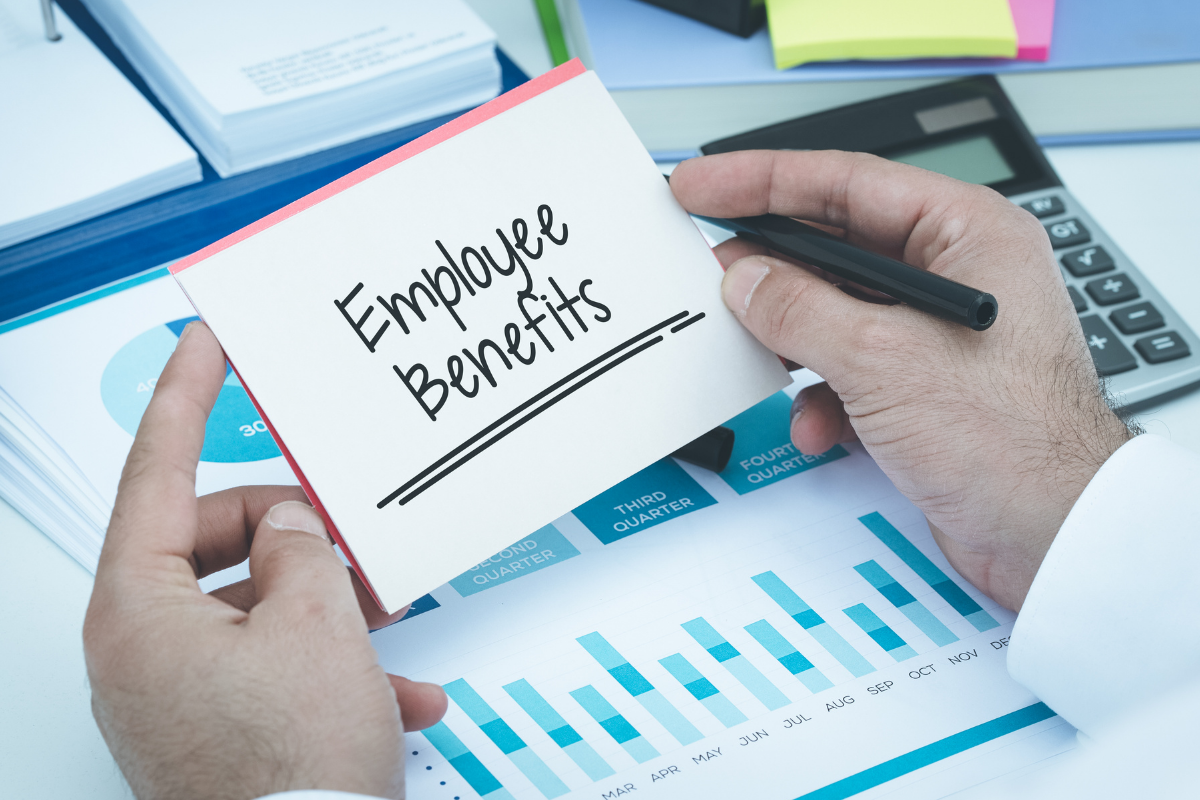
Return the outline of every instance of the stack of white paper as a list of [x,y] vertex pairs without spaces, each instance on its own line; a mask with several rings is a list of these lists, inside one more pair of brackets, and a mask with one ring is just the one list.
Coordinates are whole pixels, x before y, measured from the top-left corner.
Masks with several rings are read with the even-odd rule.
[[0,0],[0,249],[201,179],[200,165],[194,151],[64,14],[57,14],[61,40],[51,43],[45,38],[38,4],[29,0]]
[[275,163],[476,105],[499,94],[500,75],[493,32],[460,0],[345,0],[335,3],[288,0],[247,3],[236,0],[210,0],[201,4],[179,0],[84,0],[89,9],[134,64],[222,177]]

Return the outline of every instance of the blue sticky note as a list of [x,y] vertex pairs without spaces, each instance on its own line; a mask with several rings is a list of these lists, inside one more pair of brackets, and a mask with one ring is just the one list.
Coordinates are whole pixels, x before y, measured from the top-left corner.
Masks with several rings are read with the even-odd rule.
[[716,502],[705,490],[672,459],[666,458],[655,463],[575,509],[573,513],[601,542],[607,545],[645,529],[710,505]]
[[847,451],[838,444],[822,455],[800,454],[790,440],[790,398],[783,392],[778,392],[724,424],[735,432],[735,442],[730,462],[719,476],[739,494],[745,494],[783,479],[848,455]]
[[465,597],[543,569],[578,555],[579,551],[552,525],[547,525],[534,533],[487,559],[449,582],[461,596]]

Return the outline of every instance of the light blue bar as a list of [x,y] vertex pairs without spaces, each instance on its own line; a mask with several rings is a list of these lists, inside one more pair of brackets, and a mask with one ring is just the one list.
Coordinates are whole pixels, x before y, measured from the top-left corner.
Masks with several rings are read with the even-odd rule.
[[958,637],[909,592],[889,573],[873,559],[855,566],[855,570],[863,577],[897,608],[939,647],[958,641]]
[[683,656],[678,653],[660,660],[661,664],[727,728],[747,720],[746,716],[741,712]]
[[512,796],[469,750],[463,742],[441,721],[421,732],[425,737],[451,765],[476,793],[491,800],[512,800]]
[[749,691],[771,711],[789,705],[790,700],[717,631],[702,616],[682,624],[683,628],[720,663]]
[[569,693],[599,725],[639,763],[643,763],[658,756],[659,752],[590,684]]
[[598,781],[615,774],[615,770],[586,742],[581,740],[567,746],[562,749],[578,765],[591,780]]
[[703,736],[698,729],[679,712],[656,688],[648,692],[635,697],[663,726],[680,744],[687,745],[700,740]]
[[806,686],[814,694],[832,687],[832,682],[806,658],[781,634],[765,620],[760,620],[744,627],[746,631],[752,635],[763,647]]
[[838,660],[853,676],[860,677],[875,671],[874,667],[839,634],[810,606],[805,602],[773,572],[765,572],[752,578],[781,608],[810,633],[816,641]]
[[510,759],[544,796],[552,798],[567,794],[570,790],[530,748],[526,747],[508,754]]
[[594,782],[616,773],[615,771],[575,730],[524,678],[502,687],[530,716],[572,759]]
[[866,527],[903,561],[953,608],[965,618],[980,632],[1000,626],[998,622],[909,540],[879,513],[875,512],[859,518],[860,522]]
[[448,695],[488,737],[526,776],[545,797],[552,798],[568,793],[569,789],[490,706],[464,679],[458,679],[444,686]]
[[918,656],[917,652],[913,649],[911,645],[906,644],[902,646],[889,651],[893,656],[897,662],[906,660]]
[[773,711],[790,704],[790,699],[741,654],[722,663],[724,667],[768,709]]
[[898,634],[867,606],[861,603],[843,610],[845,614],[898,662],[916,656],[916,651]]
[[697,741],[704,736],[637,670],[596,631],[576,639],[649,713],[656,718],[671,735],[684,745]]

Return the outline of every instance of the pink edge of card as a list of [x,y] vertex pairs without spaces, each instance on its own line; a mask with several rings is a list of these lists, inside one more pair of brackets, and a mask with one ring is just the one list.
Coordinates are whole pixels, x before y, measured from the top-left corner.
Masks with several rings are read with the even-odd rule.
[[587,71],[577,58],[565,63],[465,113],[434,130],[406,144],[224,238],[168,266],[172,275],[176,275],[199,262],[283,221],[308,208],[490,119]]
[[1055,5],[1054,0],[1009,0],[1010,7],[1017,33],[1018,47],[1016,58],[1020,60],[1048,61],[1052,37]]

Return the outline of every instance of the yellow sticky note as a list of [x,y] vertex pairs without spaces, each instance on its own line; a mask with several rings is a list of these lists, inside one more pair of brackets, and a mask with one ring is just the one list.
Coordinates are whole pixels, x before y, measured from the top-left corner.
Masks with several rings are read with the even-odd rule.
[[769,24],[777,68],[784,69],[806,62],[857,59],[892,59],[938,57],[1015,57],[1017,49],[1016,30],[1007,0],[766,0]]

